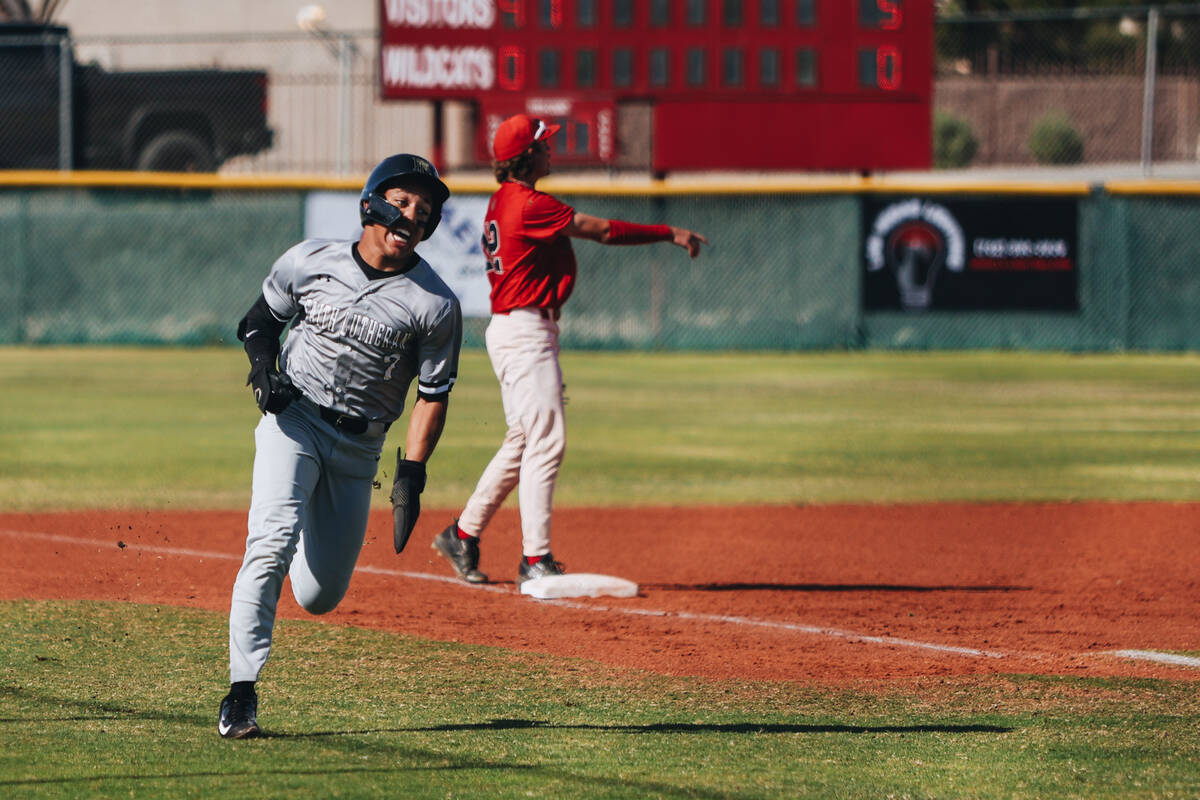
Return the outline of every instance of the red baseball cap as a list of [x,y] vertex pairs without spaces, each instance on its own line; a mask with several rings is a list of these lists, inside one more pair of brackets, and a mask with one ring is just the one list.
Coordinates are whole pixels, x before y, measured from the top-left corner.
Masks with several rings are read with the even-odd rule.
[[505,161],[520,155],[537,141],[545,140],[561,129],[559,124],[546,124],[541,120],[525,114],[519,114],[502,121],[494,136],[493,147],[494,158],[498,161]]

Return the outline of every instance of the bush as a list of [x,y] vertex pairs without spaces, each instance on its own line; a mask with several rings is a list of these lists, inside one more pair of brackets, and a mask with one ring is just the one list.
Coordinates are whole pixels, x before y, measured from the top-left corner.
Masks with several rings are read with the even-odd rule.
[[1077,164],[1083,161],[1084,147],[1082,138],[1072,125],[1066,115],[1058,112],[1052,112],[1040,118],[1034,126],[1030,139],[1030,150],[1035,160],[1041,164]]
[[968,166],[976,154],[979,143],[969,123],[957,117],[941,112],[934,112],[934,138],[933,147],[934,165],[938,168],[959,168]]

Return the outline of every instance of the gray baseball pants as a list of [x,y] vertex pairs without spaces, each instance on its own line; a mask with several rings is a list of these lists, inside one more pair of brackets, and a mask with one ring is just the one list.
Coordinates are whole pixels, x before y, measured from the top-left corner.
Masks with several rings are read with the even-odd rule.
[[229,628],[230,681],[256,681],[269,656],[277,605],[285,576],[290,574],[292,590],[298,604],[313,615],[333,610],[345,595],[364,540],[374,480],[385,436],[343,434],[322,420],[315,406],[303,399],[292,402],[280,415],[265,414],[255,430],[256,449],[245,556],[232,591]]

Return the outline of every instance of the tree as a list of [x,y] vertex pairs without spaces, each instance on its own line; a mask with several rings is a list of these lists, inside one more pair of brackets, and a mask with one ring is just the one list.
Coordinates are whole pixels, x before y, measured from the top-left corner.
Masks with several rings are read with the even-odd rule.
[[[938,0],[937,53],[942,64],[969,65],[971,71],[1040,72],[1056,69],[1110,73],[1125,70],[1140,72],[1145,42],[1145,8],[1131,7],[1128,0],[1060,0],[1052,5],[1040,0]],[[1197,0],[1155,0],[1154,5],[1161,9],[1158,43],[1162,70],[1192,70],[1200,68],[1200,16],[1190,12],[1200,11]]]

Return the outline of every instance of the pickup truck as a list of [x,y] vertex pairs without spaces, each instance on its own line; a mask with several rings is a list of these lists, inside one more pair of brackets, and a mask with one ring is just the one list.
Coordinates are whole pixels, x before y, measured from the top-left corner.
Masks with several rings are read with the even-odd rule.
[[213,172],[231,157],[259,152],[272,146],[273,132],[267,125],[267,74],[261,70],[177,69],[158,71],[108,71],[94,64],[77,64],[69,31],[61,26],[24,23],[0,24],[0,169],[87,169]]

